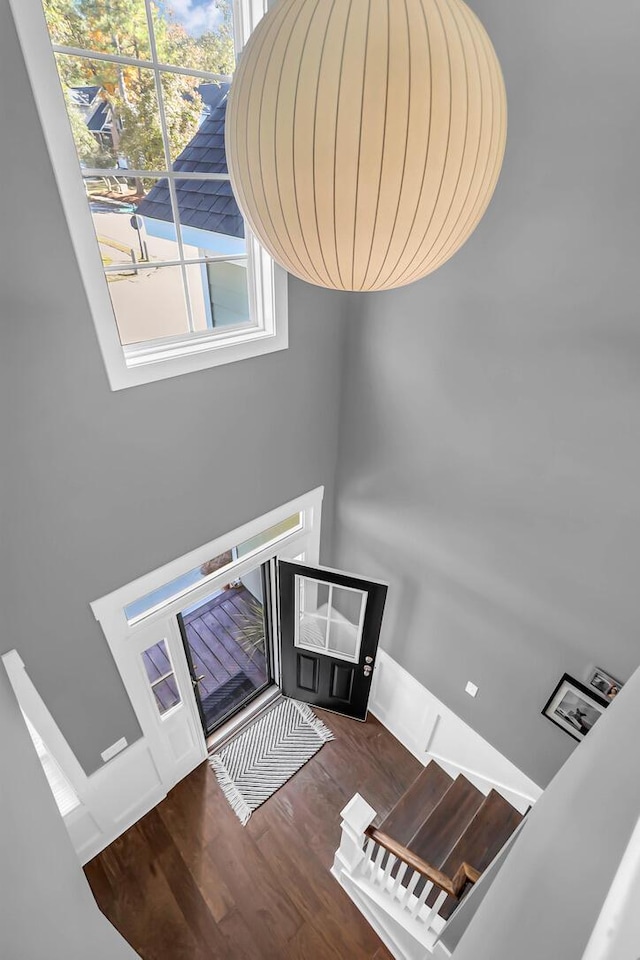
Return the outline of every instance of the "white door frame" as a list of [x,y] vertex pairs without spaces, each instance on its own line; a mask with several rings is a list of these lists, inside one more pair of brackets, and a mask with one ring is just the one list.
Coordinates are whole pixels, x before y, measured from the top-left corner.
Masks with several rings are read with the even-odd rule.
[[[292,559],[303,554],[308,563],[318,563],[319,555],[323,487],[319,487],[153,571],[91,603],[91,608],[103,631],[128,694],[164,789],[168,790],[207,757],[207,747],[194,694],[186,655],[176,618],[181,610],[204,599],[221,586],[277,556]],[[295,513],[301,514],[301,526],[250,553],[204,580],[187,593],[182,594],[133,624],[128,622],[124,612],[126,606],[219,555],[279,524]],[[142,662],[142,651],[162,639],[166,640],[181,700],[177,705],[160,717]],[[275,677],[279,666],[275,657],[273,667]],[[272,603],[275,618],[276,605]]]

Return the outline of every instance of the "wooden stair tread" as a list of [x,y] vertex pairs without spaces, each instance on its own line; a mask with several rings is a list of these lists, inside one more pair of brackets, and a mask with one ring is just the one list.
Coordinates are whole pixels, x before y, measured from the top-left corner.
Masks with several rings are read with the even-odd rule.
[[431,761],[421,772],[381,824],[379,829],[406,846],[435,808],[454,781],[437,763]]
[[[463,862],[467,862],[481,873],[487,868],[524,817],[505,799],[493,789],[484,799],[474,816],[447,857],[442,867],[444,873],[452,877]],[[440,915],[447,920],[455,907],[456,900],[449,898],[440,910]],[[437,892],[430,895],[428,901],[431,905],[436,898]]]
[[411,839],[405,844],[411,851],[433,866],[441,870],[449,855],[460,839],[465,829],[473,818],[485,799],[484,795],[463,776],[458,776]]

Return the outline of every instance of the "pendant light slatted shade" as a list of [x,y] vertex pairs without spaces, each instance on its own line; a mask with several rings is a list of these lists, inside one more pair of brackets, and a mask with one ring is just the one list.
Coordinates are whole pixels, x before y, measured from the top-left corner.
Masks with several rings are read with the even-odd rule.
[[461,247],[481,218],[491,198],[501,168],[506,136],[506,97],[501,72],[491,41],[476,15],[460,0],[281,0],[257,26],[241,58],[231,90],[226,122],[227,154],[233,189],[251,230],[277,261],[300,278],[327,287],[352,290],[379,290],[405,285],[437,269]]

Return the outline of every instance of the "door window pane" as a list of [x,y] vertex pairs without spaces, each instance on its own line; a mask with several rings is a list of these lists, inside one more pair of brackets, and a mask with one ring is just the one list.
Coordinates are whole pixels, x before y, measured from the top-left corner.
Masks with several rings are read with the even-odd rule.
[[336,658],[355,662],[359,660],[363,621],[367,595],[364,591],[343,587],[296,574],[296,629],[294,642],[297,647],[323,653]]
[[163,639],[145,650],[142,654],[142,660],[159,713],[162,715],[181,702],[181,699],[165,639]]
[[346,588],[335,585],[332,587],[331,602],[331,620],[345,621],[357,627],[359,626],[363,609],[363,605],[366,598],[366,594],[359,590]]
[[327,648],[330,653],[345,659],[357,661],[358,657],[357,655],[359,648],[359,632],[357,627],[347,622],[336,621],[332,619],[329,624],[328,635],[328,644]]

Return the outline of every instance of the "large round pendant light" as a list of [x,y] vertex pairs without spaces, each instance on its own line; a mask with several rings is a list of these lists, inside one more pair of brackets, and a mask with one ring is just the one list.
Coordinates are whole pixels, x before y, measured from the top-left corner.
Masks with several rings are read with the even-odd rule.
[[500,172],[506,137],[506,96],[499,63],[489,37],[474,13],[460,0],[280,0],[255,29],[239,62],[227,107],[226,142],[229,171],[236,198],[253,233],[274,258],[290,272],[316,285],[346,290],[382,290],[407,284],[432,272],[448,260],[468,238],[487,208]]

